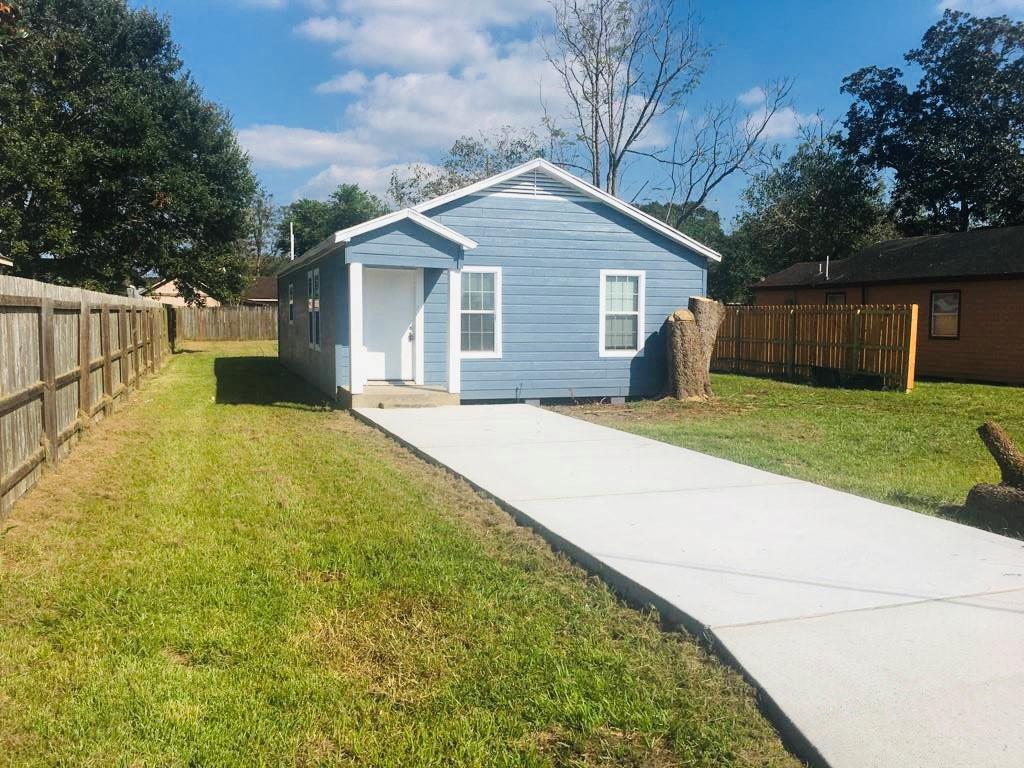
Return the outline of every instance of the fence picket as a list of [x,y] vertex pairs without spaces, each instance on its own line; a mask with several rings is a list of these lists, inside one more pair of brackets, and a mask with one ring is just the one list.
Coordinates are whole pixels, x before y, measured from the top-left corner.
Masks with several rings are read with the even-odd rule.
[[876,378],[883,386],[910,391],[914,385],[914,362],[916,353],[917,305],[789,305],[779,306],[728,307],[714,350],[712,369],[716,371],[813,381],[829,371],[836,379]]

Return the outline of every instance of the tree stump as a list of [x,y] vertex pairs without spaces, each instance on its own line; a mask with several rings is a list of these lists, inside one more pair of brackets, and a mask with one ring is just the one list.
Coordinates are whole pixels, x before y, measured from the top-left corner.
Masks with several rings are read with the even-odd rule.
[[1024,530],[1024,456],[1001,427],[996,423],[989,421],[978,428],[978,434],[1000,468],[1002,482],[998,484],[977,484],[969,491],[964,508],[977,521],[990,527],[1009,530],[1015,532]]
[[667,319],[667,351],[670,391],[678,399],[705,399],[713,395],[710,380],[710,363],[719,328],[725,316],[725,308],[720,302],[700,297],[690,297],[688,309],[679,309]]

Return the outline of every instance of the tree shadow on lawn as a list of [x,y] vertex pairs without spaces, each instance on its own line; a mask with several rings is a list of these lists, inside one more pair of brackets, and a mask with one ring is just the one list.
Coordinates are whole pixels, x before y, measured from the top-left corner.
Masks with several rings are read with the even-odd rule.
[[240,356],[235,357],[218,357],[214,362],[214,371],[216,379],[216,403],[226,405],[261,405],[309,410],[331,409],[334,402],[307,383],[284,368],[276,357],[266,356]]

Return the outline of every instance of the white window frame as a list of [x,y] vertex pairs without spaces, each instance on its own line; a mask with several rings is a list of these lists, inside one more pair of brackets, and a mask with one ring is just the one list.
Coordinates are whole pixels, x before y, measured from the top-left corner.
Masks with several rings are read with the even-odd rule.
[[[645,270],[603,269],[599,273],[600,280],[599,297],[599,356],[610,358],[631,358],[643,355],[643,345],[646,338],[645,323],[645,285],[646,279]],[[615,276],[638,277],[638,314],[636,350],[609,350],[605,348],[606,342],[606,288],[607,278]],[[630,313],[611,313],[615,314],[632,314]]]
[[320,321],[320,279],[319,268],[307,271],[307,310],[308,314],[307,325],[308,344],[309,348],[318,351],[320,350],[320,338],[321,334]]
[[294,323],[294,283],[289,280],[287,296],[288,304],[288,322],[290,326]]
[[493,351],[462,351],[461,346],[461,319],[463,314],[490,314],[489,310],[462,310],[461,293],[464,282],[460,280],[458,302],[458,331],[460,358],[465,359],[500,359],[502,355],[502,271],[501,267],[482,266],[465,266],[461,269],[461,273],[494,273],[494,290],[495,298],[493,311],[495,334]]

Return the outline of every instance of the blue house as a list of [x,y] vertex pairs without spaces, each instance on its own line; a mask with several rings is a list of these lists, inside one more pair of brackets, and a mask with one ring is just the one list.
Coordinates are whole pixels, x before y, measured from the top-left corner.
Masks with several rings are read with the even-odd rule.
[[346,405],[374,405],[405,396],[436,402],[642,396],[662,393],[666,385],[664,322],[673,311],[687,305],[690,296],[706,294],[708,259],[719,260],[720,254],[626,203],[540,158],[446,195],[335,233],[279,272],[279,355],[283,364]]

